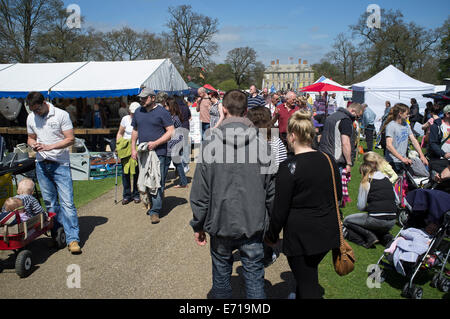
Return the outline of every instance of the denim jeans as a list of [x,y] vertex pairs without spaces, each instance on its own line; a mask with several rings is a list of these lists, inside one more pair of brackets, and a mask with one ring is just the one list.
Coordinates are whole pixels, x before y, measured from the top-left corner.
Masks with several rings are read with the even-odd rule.
[[201,125],[201,130],[202,142],[205,138],[205,134],[208,129],[210,129],[210,123],[208,123],[202,122]]
[[161,211],[163,202],[165,185],[167,175],[171,160],[171,157],[165,156],[159,156],[158,154],[158,158],[160,163],[161,186],[158,190],[157,194],[155,195],[149,195],[150,200],[151,198],[151,204],[152,202],[151,209],[146,213],[151,216],[157,214],[159,215]]
[[390,232],[390,230],[394,227],[396,220],[387,220],[379,219],[372,217],[366,213],[358,213],[347,216],[344,220],[343,224],[351,233],[354,238],[352,238],[355,243],[360,244],[367,242],[382,236]]
[[45,162],[36,162],[36,174],[42,194],[47,211],[56,213],[56,221],[54,230],[58,229],[58,225],[62,225],[64,229],[67,245],[73,241],[79,242],[79,228],[77,212],[73,199],[73,187],[70,166],[63,165],[55,162],[51,163]]
[[139,172],[138,167],[136,167],[136,173],[133,177],[133,189],[131,189],[131,174],[127,174],[123,173],[122,175],[123,193],[123,199],[128,200],[140,199],[140,196],[138,188],[137,183]]
[[213,281],[212,294],[214,298],[221,299],[231,299],[232,295],[231,278],[233,266],[233,250],[238,249],[240,253],[240,258],[242,263],[246,289],[246,294],[248,299],[266,299],[264,288],[264,276],[265,272],[263,263],[264,253],[263,243],[261,235],[250,239],[243,239],[237,240],[215,237],[211,237],[211,243],[212,271]]
[[178,173],[180,180],[180,186],[186,186],[187,184],[187,180],[186,175],[184,170],[184,166],[183,162],[177,163],[174,162],[174,165]]

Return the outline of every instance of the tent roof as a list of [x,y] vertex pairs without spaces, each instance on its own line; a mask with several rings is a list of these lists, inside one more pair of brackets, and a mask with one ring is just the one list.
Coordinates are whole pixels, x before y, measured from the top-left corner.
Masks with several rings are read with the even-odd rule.
[[24,98],[31,91],[40,91],[47,97],[73,98],[80,97],[110,97],[139,94],[141,87],[149,87],[157,91],[165,91],[170,94],[185,94],[188,88],[181,76],[169,59],[154,60],[103,62],[54,63],[32,64],[17,64],[0,72],[0,97]]
[[322,75],[314,84],[320,83],[324,83],[333,85],[344,89],[348,89],[344,86]]
[[425,91],[429,90],[434,91],[434,85],[426,83],[416,80],[391,65],[386,68],[380,72],[369,79],[363,82],[355,84],[352,87],[353,91]]
[[1,71],[7,68],[12,66],[14,64],[0,64],[0,71]]
[[30,91],[38,91],[47,96],[48,94],[48,90],[59,81],[65,78],[84,65],[83,61],[77,63],[55,63],[33,64],[16,64],[0,71],[0,97],[25,98]]
[[339,86],[338,86],[324,82],[319,82],[303,88],[300,90],[303,92],[330,92],[347,91],[351,91],[343,87]]

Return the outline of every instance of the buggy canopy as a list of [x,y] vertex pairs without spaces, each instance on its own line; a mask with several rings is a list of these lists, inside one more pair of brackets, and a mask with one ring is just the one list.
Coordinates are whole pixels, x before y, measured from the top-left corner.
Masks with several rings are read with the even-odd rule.
[[115,97],[139,94],[142,87],[149,87],[157,91],[166,91],[169,95],[178,94],[189,94],[189,89],[179,73],[169,59],[153,60],[102,62],[53,63],[31,64],[16,64],[2,70],[0,65],[0,97],[23,98],[31,91],[38,91],[48,98]]

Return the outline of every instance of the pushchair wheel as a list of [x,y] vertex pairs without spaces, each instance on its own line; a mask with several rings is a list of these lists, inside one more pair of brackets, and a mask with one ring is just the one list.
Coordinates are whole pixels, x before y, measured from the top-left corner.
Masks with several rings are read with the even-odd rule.
[[423,290],[421,287],[417,287],[413,284],[410,288],[409,283],[406,283],[402,291],[402,297],[412,299],[421,299],[423,295]]
[[437,288],[438,286],[438,282],[439,282],[441,277],[439,273],[438,273],[434,275],[430,283],[430,286],[434,288]]
[[24,278],[30,275],[32,266],[32,255],[31,251],[27,250],[23,250],[16,256],[15,269],[17,274],[20,278]]
[[450,281],[443,277],[440,277],[440,278],[437,284],[438,284],[437,287],[440,291],[447,293],[449,291]]
[[66,242],[66,235],[63,227],[61,227],[57,229],[54,239],[57,245],[58,249],[62,249],[66,247],[67,243]]
[[408,220],[408,214],[407,210],[403,209],[400,209],[398,213],[398,222],[399,226],[404,227],[405,227],[406,224]]

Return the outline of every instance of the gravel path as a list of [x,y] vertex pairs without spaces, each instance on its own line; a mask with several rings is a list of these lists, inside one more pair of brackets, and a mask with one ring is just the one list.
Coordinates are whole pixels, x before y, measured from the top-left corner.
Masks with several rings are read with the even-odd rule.
[[[170,171],[167,185],[161,221],[158,225],[152,225],[143,205],[131,203],[126,206],[114,203],[114,189],[101,197],[78,209],[81,244],[83,252],[81,255],[71,255],[66,248],[62,250],[47,247],[52,240],[44,236],[34,241],[29,247],[33,254],[34,270],[28,278],[20,279],[16,274],[14,268],[14,253],[0,251],[0,298],[32,298],[69,299],[73,298],[106,299],[114,298],[161,299],[207,299],[211,286],[211,260],[208,246],[200,247],[196,245],[189,222],[192,217],[189,202],[190,189],[175,189],[171,179],[174,173]],[[294,287],[293,280],[286,258],[282,255],[273,265],[266,269],[266,293],[269,298],[285,298]],[[242,267],[236,253],[232,279],[234,298],[245,298],[245,290],[242,274]],[[191,171],[187,174],[190,181],[195,167],[191,163]],[[80,274],[78,282],[74,276]],[[123,190],[119,186],[118,195]],[[75,287],[79,282],[80,288]]]

